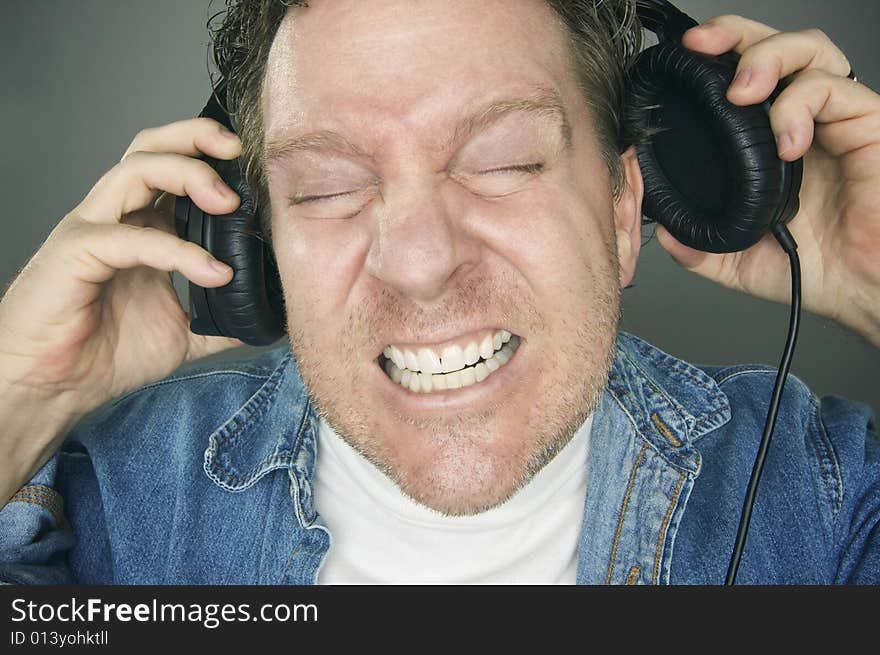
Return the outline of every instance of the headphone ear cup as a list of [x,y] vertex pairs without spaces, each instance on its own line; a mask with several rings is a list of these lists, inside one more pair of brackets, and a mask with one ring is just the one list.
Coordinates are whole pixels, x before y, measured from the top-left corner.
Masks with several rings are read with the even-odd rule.
[[637,153],[645,187],[644,214],[666,227],[677,240],[695,249],[717,253],[741,251],[758,242],[776,223],[788,221],[797,213],[802,161],[790,163],[779,160],[768,114],[770,103],[744,107],[731,104],[725,97],[737,66],[734,56],[709,57],[691,51],[675,43],[664,43],[641,52],[629,75],[625,97],[624,132],[637,138]]
[[221,335],[237,338],[250,345],[258,346],[271,344],[283,335],[284,302],[277,268],[271,248],[262,235],[250,191],[239,168],[238,161],[208,160],[220,176],[242,198],[238,209],[230,214],[221,216],[204,215],[203,246],[217,258],[233,267],[234,275],[230,283],[222,287],[205,289],[210,314]]

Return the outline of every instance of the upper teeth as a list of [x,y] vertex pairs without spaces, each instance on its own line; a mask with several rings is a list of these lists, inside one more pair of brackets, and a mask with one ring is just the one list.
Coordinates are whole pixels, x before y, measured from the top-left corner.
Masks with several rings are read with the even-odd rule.
[[489,359],[511,339],[511,333],[505,330],[499,330],[491,334],[486,335],[480,342],[473,341],[462,347],[458,345],[449,346],[439,352],[427,347],[421,347],[415,350],[397,347],[393,345],[387,346],[383,352],[384,356],[392,361],[399,369],[432,374],[447,373],[459,370],[475,363],[480,359]]

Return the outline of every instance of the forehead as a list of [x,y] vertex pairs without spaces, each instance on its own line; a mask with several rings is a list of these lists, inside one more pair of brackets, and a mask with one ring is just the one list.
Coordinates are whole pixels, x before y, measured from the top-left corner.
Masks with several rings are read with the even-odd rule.
[[344,128],[369,130],[383,124],[404,127],[408,122],[423,125],[463,106],[483,104],[494,97],[514,96],[538,87],[560,89],[572,83],[567,70],[565,31],[545,2],[536,0],[311,0],[308,7],[291,7],[280,26],[269,55],[263,98],[265,129],[268,136],[306,128]]

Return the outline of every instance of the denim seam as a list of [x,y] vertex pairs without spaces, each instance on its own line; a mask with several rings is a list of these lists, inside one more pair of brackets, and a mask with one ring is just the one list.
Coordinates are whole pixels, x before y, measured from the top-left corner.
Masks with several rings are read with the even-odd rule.
[[661,420],[657,412],[653,412],[651,415],[651,420],[669,442],[676,448],[681,447],[682,443],[675,437],[667,426]]
[[[730,408],[726,402],[718,406],[714,404],[706,409],[713,410],[708,414],[703,414],[697,418],[679,402],[667,394],[663,389],[658,387],[648,375],[642,373],[642,377],[652,390],[667,401],[672,408],[683,420],[687,429],[688,417],[694,422],[690,431],[695,433],[700,428],[709,423],[712,418],[726,412]],[[667,355],[667,360],[671,363],[670,367],[679,371],[703,391],[709,393],[713,391],[712,387],[707,384],[707,380],[715,380],[703,372],[706,379],[698,379],[689,369],[694,367],[685,364],[685,369],[676,364],[681,362]],[[639,367],[626,355],[624,355],[630,366],[640,371]],[[716,383],[716,388],[720,393],[720,386]]]
[[42,502],[36,502],[50,511],[59,526],[63,524],[63,500],[58,492],[48,487],[41,485],[26,485],[19,490],[9,501],[19,500],[26,501],[29,496]]
[[[298,521],[304,530],[308,531],[317,529],[324,532],[330,537],[330,533],[328,529],[313,522],[307,522],[305,517],[302,512],[301,501],[299,495],[299,482],[296,477],[294,467],[288,468],[289,492],[292,496],[295,510]],[[287,577],[297,555],[302,549],[302,539],[306,537],[303,535],[297,545],[291,552],[287,560],[283,575],[283,579]],[[326,552],[315,574],[315,583],[326,556]],[[308,426],[308,421],[303,421],[303,426]],[[308,406],[304,416],[308,417],[308,410]],[[301,427],[300,435],[305,428]]]
[[[838,516],[842,505],[844,493],[843,484],[838,458],[820,417],[819,402],[814,400],[810,419],[815,428],[824,451],[824,457],[832,467],[831,471],[826,470],[825,461],[820,460],[822,477],[833,497],[833,509],[834,521]],[[820,444],[815,444],[817,448]]]
[[616,555],[617,550],[625,516],[636,475],[648,446],[646,441],[641,449],[631,472],[621,508],[610,559],[608,572],[606,578],[605,585],[610,584],[611,579],[613,572]]
[[758,373],[766,373],[771,372],[775,373],[779,370],[769,366],[738,366],[723,369],[717,373],[718,377],[715,378],[719,386],[736,377],[747,374]]
[[18,491],[9,501],[19,500],[23,500],[28,498],[32,498],[40,501],[46,507],[50,510],[57,520],[63,513],[61,509],[58,505],[52,498],[40,493],[34,492],[26,492]]
[[[279,365],[270,377],[266,378],[263,385],[227,424],[221,427],[214,438],[213,449],[210,445],[206,452],[205,471],[209,478],[223,488],[233,492],[243,491],[251,486],[264,475],[278,468],[289,467],[293,457],[291,453],[274,453],[256,464],[243,475],[234,475],[222,468],[222,477],[207,469],[207,460],[209,456],[217,464],[216,468],[221,468],[217,458],[218,453],[224,448],[233,446],[241,435],[253,422],[263,417],[268,410],[282,383],[286,367]],[[266,386],[273,376],[278,378],[268,390]],[[287,354],[284,359],[285,364],[289,358]]]
[[625,585],[630,586],[635,585],[636,581],[637,581],[640,570],[639,566],[632,566],[630,569],[626,579]]
[[727,412],[730,407],[721,407],[710,413],[702,416],[697,419],[694,425],[694,431],[696,432],[698,428],[701,428],[704,424],[708,424],[710,420],[719,415]]
[[218,430],[217,449],[226,446],[233,446],[241,435],[250,424],[264,416],[272,399],[277,391],[278,383],[270,390],[266,390],[265,383],[227,423]]
[[[822,446],[834,469],[832,476],[833,482],[832,486],[836,487],[837,497],[835,501],[835,516],[839,511],[843,497],[842,478],[840,474],[839,462],[832,444],[828,438],[822,422],[819,416],[819,400],[796,375],[789,374],[786,381],[793,381],[801,387],[809,395],[812,408],[810,420],[815,424],[822,441]],[[778,370],[771,367],[764,368],[750,367],[749,368],[732,370],[730,374],[722,376],[718,381],[719,385],[724,384],[730,380],[741,375],[758,373],[769,374],[777,374]],[[821,473],[826,483],[828,483],[827,473],[823,467]]]
[[30,503],[41,507],[48,510],[52,515],[56,523],[56,526],[61,527],[61,519],[55,512],[53,508],[39,498],[31,497],[13,497],[8,501],[9,503],[16,502]]
[[19,489],[16,495],[19,493],[28,493],[39,496],[60,510],[63,506],[63,500],[60,494],[55,490],[44,485],[25,485]]
[[652,580],[652,584],[656,585],[658,580],[660,559],[665,535],[670,519],[675,507],[687,474],[683,472],[680,475],[679,480],[675,488],[670,504],[664,517],[658,537],[657,546],[655,556]]
[[[661,351],[641,347],[641,344],[636,344],[642,356],[650,361],[662,363],[664,369],[672,369],[688,378],[698,386],[707,391],[712,391],[711,385],[706,382],[712,379],[709,375],[698,368]],[[698,376],[694,371],[700,371],[702,375]]]
[[[644,442],[653,448],[657,454],[664,462],[677,469],[684,469],[692,472],[697,476],[701,465],[701,460],[699,452],[695,451],[695,456],[694,471],[680,463],[669,458],[666,453],[654,446],[646,435],[643,427],[649,427],[647,423],[642,423],[636,420],[614,390],[607,389],[608,392],[614,399],[621,411],[625,414],[633,428],[636,435]],[[718,411],[723,413],[724,409]]]
[[626,355],[626,358],[632,368],[640,371],[642,380],[658,395],[662,398],[665,399],[672,409],[681,416],[687,425],[687,416],[694,418],[679,402],[672,398],[656,385],[652,379],[647,375]]
[[291,457],[288,455],[276,455],[268,458],[262,461],[259,466],[255,467],[245,475],[237,476],[228,473],[224,471],[222,478],[216,475],[212,472],[206,470],[208,477],[214,481],[217,485],[226,490],[235,493],[242,492],[248,489],[252,486],[267,474],[275,470],[283,468],[290,468]]
[[[748,374],[778,374],[778,370],[771,367],[763,368],[751,368],[740,370],[736,370],[718,380],[719,387],[736,377]],[[793,381],[812,395],[812,394],[800,378],[790,372],[786,379],[786,383]]]
[[142,392],[173,383],[186,381],[218,375],[224,375],[229,374],[242,376],[265,381],[271,376],[271,372],[268,374],[260,375],[248,372],[232,370],[220,370],[201,373],[180,377],[173,377],[154,382],[131,391],[124,395],[114,400],[110,405],[112,407],[131,397],[138,395]]
[[[298,459],[298,451],[303,448],[304,436],[310,425],[310,414],[312,410],[312,405],[311,400],[307,395],[306,405],[303,412],[301,422],[296,434],[294,451],[291,454],[291,464],[289,468],[293,472],[304,478],[308,477],[305,472],[295,465]],[[314,522],[316,515],[310,522],[303,513],[302,500],[299,494],[299,476],[296,480],[297,489],[296,492],[296,510],[304,527],[309,528]],[[314,500],[310,495],[310,502],[311,510],[310,514],[317,514],[314,505]]]

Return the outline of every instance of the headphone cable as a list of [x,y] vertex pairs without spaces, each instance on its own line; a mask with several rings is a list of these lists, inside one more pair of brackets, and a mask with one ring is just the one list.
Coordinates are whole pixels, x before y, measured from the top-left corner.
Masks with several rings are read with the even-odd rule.
[[763,434],[748,485],[732,556],[729,564],[725,585],[729,586],[735,583],[748,532],[757,491],[776,421],[778,409],[790,367],[793,353],[797,339],[800,320],[801,296],[801,272],[799,258],[797,254],[797,244],[785,224],[778,224],[771,229],[774,236],[789,257],[791,266],[791,307],[789,327],[784,353],[778,371]]

